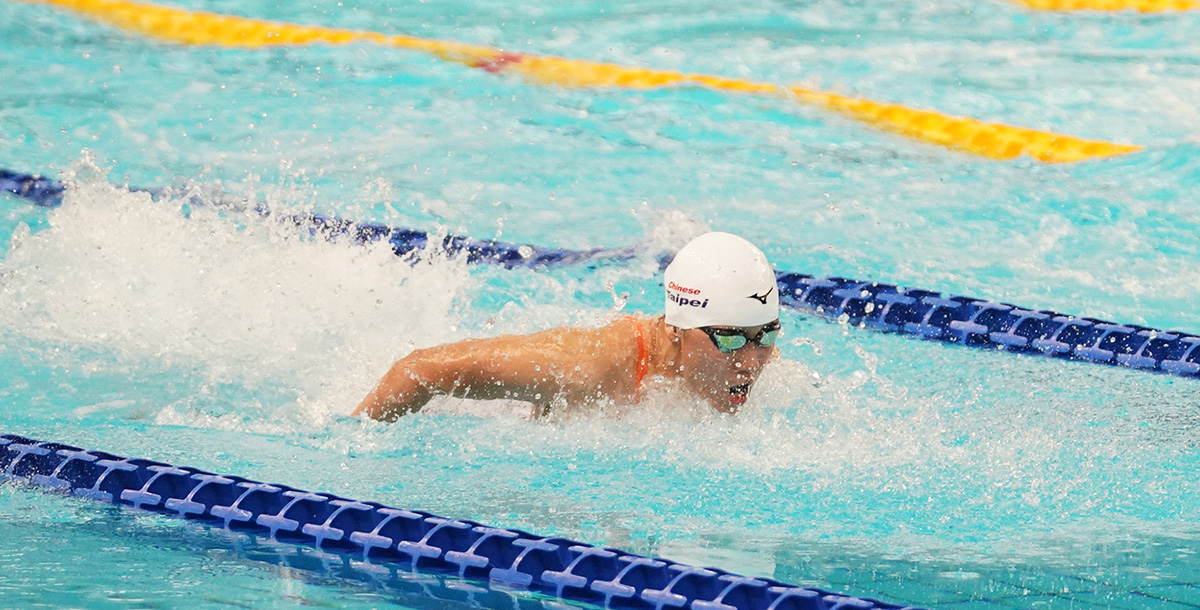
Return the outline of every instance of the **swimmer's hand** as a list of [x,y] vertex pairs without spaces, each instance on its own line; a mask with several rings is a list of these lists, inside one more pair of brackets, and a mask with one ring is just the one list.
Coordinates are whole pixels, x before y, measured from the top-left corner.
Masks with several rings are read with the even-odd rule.
[[418,350],[395,363],[372,392],[365,397],[351,414],[355,416],[365,415],[376,420],[394,422],[401,416],[418,411],[436,395],[433,387],[424,379],[428,376],[421,371],[425,368]]

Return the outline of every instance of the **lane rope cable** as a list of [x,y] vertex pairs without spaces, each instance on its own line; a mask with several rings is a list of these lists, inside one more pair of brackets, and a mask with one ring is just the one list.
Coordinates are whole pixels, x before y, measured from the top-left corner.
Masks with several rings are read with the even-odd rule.
[[[1200,379],[1200,335],[1119,323],[932,291],[838,277],[820,278],[807,274],[776,270],[782,306],[853,326],[963,346],[1121,366]],[[500,265],[507,268],[539,268],[629,260],[638,256],[637,248],[574,250],[476,240],[467,237],[448,235],[439,243],[426,232],[374,223],[363,223],[317,214],[275,216],[317,236],[335,240],[348,237],[358,243],[386,241],[398,256],[416,256],[432,245],[452,256],[464,256],[472,263]],[[0,192],[9,192],[46,208],[61,205],[65,185],[43,177],[0,169]],[[269,216],[271,211],[256,207],[257,212]]]
[[490,47],[400,35],[284,23],[175,8],[129,0],[13,0],[22,2],[46,4],[75,12],[132,32],[180,44],[253,48],[314,43],[339,44],[369,42],[423,52],[445,60],[494,73],[517,74],[534,83],[571,88],[596,87],[647,89],[681,85],[699,85],[723,91],[790,97],[798,101],[831,110],[880,129],[944,147],[997,160],[1008,160],[1024,155],[1045,163],[1062,163],[1109,157],[1140,150],[1140,146],[1093,140],[945,114],[803,88],[708,75],[632,67],[608,63],[505,51]]
[[321,551],[350,554],[367,563],[399,562],[417,569],[455,573],[462,578],[490,580],[511,587],[537,590],[562,599],[591,603],[605,608],[722,610],[897,610],[901,605],[795,586],[770,579],[741,576],[716,568],[701,568],[554,537],[542,537],[525,532],[340,497],[143,459],[130,459],[104,452],[6,434],[0,436],[0,482],[22,481],[75,496],[205,523],[215,527],[264,535],[279,542],[311,546]]

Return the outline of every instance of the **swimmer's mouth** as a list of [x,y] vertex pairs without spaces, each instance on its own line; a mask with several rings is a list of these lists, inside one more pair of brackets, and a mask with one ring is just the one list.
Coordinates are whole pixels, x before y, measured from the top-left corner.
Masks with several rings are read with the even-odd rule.
[[745,399],[752,385],[749,381],[745,383],[736,385],[729,387],[729,392],[732,397]]

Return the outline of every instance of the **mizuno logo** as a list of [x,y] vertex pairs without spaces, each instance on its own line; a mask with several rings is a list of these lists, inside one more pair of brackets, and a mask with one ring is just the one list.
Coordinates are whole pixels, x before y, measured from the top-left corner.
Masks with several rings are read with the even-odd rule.
[[766,304],[767,297],[771,294],[774,288],[772,288],[762,295],[754,294],[748,296],[747,298],[752,298],[757,300],[764,305]]

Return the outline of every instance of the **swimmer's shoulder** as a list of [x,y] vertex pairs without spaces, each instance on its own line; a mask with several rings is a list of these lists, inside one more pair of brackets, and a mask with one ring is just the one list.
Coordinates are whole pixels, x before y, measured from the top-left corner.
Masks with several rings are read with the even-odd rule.
[[626,367],[630,358],[636,358],[640,341],[644,341],[655,318],[641,316],[621,315],[606,321],[596,327],[574,327],[558,329],[547,336],[558,343],[564,354],[573,359],[581,366],[596,369],[593,373],[604,374]]

